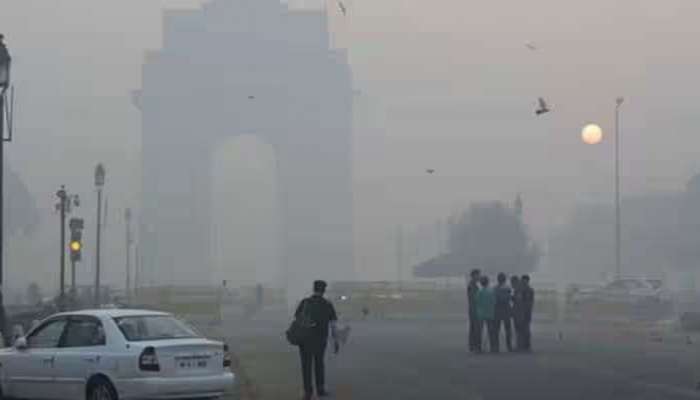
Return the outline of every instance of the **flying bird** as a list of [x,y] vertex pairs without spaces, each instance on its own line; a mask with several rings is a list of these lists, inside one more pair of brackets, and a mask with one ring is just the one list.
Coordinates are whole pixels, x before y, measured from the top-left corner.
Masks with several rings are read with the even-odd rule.
[[525,45],[528,49],[532,51],[536,51],[538,49],[536,45],[532,42],[527,42]]
[[250,96],[249,94],[248,99],[251,100],[255,99],[255,96],[251,95]]
[[338,1],[338,6],[340,10],[344,16],[347,16],[347,9],[345,5],[342,1]]
[[435,169],[426,169],[426,172],[429,174],[433,174],[435,171]]
[[535,112],[537,116],[550,112],[550,110],[544,99],[541,97],[538,98],[538,103],[539,107],[538,108]]

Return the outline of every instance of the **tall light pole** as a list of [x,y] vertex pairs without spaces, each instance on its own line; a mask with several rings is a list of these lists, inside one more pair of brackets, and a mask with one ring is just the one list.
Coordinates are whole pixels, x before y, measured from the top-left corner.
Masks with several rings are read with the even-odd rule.
[[620,135],[620,108],[624,101],[624,97],[619,97],[616,99],[615,114],[615,193],[615,256],[616,278],[621,278],[621,207],[620,184],[620,160],[621,156]]
[[3,179],[4,175],[4,141],[11,141],[11,135],[6,139],[4,132],[5,119],[4,119],[6,111],[5,104],[5,97],[7,90],[10,86],[10,75],[11,57],[3,41],[5,37],[0,33],[0,331],[5,337],[9,337],[5,324],[6,323],[3,296],[4,280],[3,276],[4,244],[4,224],[3,219],[4,201],[4,183]]
[[124,214],[126,230],[125,243],[126,249],[125,253],[126,257],[125,270],[126,268],[126,297],[129,301],[131,294],[131,246],[132,242],[131,231],[131,219],[132,217],[130,208],[126,208]]
[[97,215],[96,238],[95,280],[94,297],[94,303],[95,307],[99,307],[100,303],[100,282],[101,242],[102,208],[102,192],[105,182],[105,167],[100,163],[95,167],[94,180],[97,193]]
[[[614,241],[615,243],[615,277],[619,279],[622,274],[621,266],[622,262],[621,251],[621,170],[620,166],[621,154],[620,109],[624,102],[624,97],[617,97],[615,105],[614,154],[614,185],[615,229]],[[595,145],[601,142],[603,136],[601,127],[593,123],[583,127],[582,136],[582,140],[587,144]]]

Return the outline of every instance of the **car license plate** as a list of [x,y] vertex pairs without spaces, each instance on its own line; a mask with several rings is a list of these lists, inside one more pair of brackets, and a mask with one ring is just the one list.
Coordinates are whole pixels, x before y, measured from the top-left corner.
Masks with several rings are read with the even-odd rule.
[[178,365],[181,369],[191,369],[206,368],[207,366],[207,362],[205,361],[180,361],[179,360]]
[[208,357],[188,356],[190,357],[177,357],[175,360],[178,367],[182,369],[196,369],[207,368],[208,364]]

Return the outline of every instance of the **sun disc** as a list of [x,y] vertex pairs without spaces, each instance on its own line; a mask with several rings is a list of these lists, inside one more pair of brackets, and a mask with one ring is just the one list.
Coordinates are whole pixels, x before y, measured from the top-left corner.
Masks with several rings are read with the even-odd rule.
[[592,145],[597,144],[601,142],[603,137],[603,133],[602,129],[599,125],[595,124],[587,124],[583,129],[581,133],[581,138],[584,143]]

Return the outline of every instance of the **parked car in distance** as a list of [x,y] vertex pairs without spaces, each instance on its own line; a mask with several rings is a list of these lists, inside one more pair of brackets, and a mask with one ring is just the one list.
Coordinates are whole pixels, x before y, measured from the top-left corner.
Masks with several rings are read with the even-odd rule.
[[75,400],[75,399],[102,400],[209,398],[220,397],[234,386],[234,374],[229,370],[230,360],[226,344],[204,338],[186,323],[167,313],[143,310],[113,309],[100,309],[61,313],[50,316],[16,341],[13,347],[0,350],[0,398]]
[[587,287],[579,286],[573,286],[569,288],[567,297],[570,303],[596,302],[638,305],[650,305],[662,303],[670,301],[670,294],[664,289],[662,281],[656,279],[634,278],[621,278],[600,286]]

